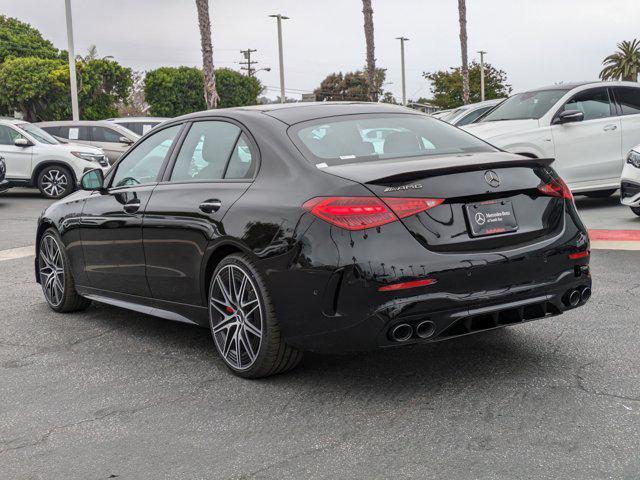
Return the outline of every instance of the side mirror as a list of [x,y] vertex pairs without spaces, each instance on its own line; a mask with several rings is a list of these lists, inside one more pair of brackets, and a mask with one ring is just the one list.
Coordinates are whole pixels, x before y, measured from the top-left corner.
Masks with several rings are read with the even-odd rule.
[[554,120],[553,124],[561,124],[577,122],[583,121],[585,115],[581,111],[575,110],[565,110],[558,115]]
[[130,139],[124,136],[119,137],[119,139],[120,142],[128,145],[132,145],[134,143],[133,140]]
[[104,187],[104,175],[102,169],[93,169],[88,171],[82,176],[81,181],[81,186],[83,190],[92,191],[102,190]]
[[14,145],[20,147],[28,147],[33,145],[28,139],[21,137],[14,139]]

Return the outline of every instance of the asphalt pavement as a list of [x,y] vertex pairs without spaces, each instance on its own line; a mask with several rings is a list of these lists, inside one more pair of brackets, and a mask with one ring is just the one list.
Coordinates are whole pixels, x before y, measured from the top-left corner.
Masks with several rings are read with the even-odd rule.
[[[640,343],[638,332],[640,305],[639,252],[600,250],[592,252],[593,297],[586,306],[554,318],[441,343],[347,356],[307,355],[297,370],[269,379],[250,381],[232,376],[217,356],[208,330],[95,304],[83,313],[60,315],[49,310],[33,277],[32,255],[0,260],[0,479],[303,479],[360,479],[364,478],[439,479],[640,479]],[[36,218],[48,202],[29,191],[16,191],[0,196],[0,252],[32,245]],[[613,200],[577,200],[583,217],[590,228],[640,228],[640,219]]]

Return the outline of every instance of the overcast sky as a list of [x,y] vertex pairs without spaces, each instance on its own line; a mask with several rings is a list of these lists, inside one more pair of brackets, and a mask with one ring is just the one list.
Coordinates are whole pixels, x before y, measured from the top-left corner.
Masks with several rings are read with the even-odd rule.
[[[640,1],[634,0],[467,0],[467,12],[470,60],[479,49],[488,50],[487,61],[505,70],[515,91],[566,81],[596,79],[600,70],[602,58],[614,51],[617,42],[639,36]],[[283,23],[284,55],[287,96],[299,97],[300,92],[311,92],[329,72],[361,69],[366,61],[361,0],[210,0],[215,66],[237,68],[241,49],[255,48],[259,66],[271,66],[273,71],[257,73],[267,88],[266,94],[274,99],[279,91],[276,24],[269,14],[281,13],[292,18]],[[110,55],[123,64],[137,70],[146,70],[162,66],[201,65],[195,0],[72,0],[76,51],[83,54],[92,43],[97,46],[100,55]],[[394,38],[401,35],[411,38],[406,45],[407,94],[409,98],[430,97],[429,85],[422,77],[422,72],[451,67],[460,64],[460,54],[456,0],[373,0],[377,65],[388,69],[386,87],[399,98],[401,93],[399,42]],[[59,48],[66,48],[64,0],[0,0],[0,12],[32,24]]]

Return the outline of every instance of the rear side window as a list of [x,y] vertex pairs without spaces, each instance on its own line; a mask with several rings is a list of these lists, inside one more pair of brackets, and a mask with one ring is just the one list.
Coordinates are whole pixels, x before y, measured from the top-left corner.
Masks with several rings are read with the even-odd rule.
[[294,126],[290,131],[290,135],[295,144],[299,146],[308,158],[319,167],[330,165],[399,158],[495,151],[493,147],[465,132],[445,123],[425,115],[405,114],[377,114],[362,116],[341,116],[315,120]]
[[90,137],[89,130],[86,126],[68,126],[64,126],[52,127],[43,127],[44,130],[53,135],[63,138],[71,140],[90,141]]
[[91,131],[92,141],[100,142],[115,143],[121,143],[120,140],[121,134],[114,130],[104,127],[95,126],[91,127]]
[[490,109],[494,107],[491,106],[479,108],[469,113],[463,117],[457,122],[456,121],[456,126],[461,126],[466,125],[472,123],[482,115]]
[[581,111],[584,116],[584,121],[608,117],[612,116],[611,107],[608,91],[606,88],[601,88],[584,91],[577,94],[568,101],[564,106],[562,111],[575,110]]
[[616,87],[614,90],[622,110],[622,115],[631,115],[640,114],[640,88],[626,87]]
[[253,171],[253,157],[249,143],[239,127],[231,123],[223,121],[202,121],[193,124],[183,143],[177,158],[170,180],[175,182],[192,181],[214,181],[226,178],[251,178]]

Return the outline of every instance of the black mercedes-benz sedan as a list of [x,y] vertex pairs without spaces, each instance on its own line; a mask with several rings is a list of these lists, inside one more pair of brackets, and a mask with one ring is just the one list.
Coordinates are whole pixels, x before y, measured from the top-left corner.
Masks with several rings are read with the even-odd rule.
[[300,362],[303,351],[344,352],[432,342],[552,316],[584,304],[590,297],[589,240],[568,188],[546,159],[534,159],[506,153],[459,129],[415,111],[391,105],[360,103],[324,103],[257,106],[202,112],[170,120],[145,135],[103,176],[101,169],[86,172],[81,190],[51,205],[41,216],[37,232],[36,278],[50,307],[58,313],[84,309],[93,300],[156,316],[210,327],[218,354],[233,372],[244,377],[263,377],[288,370]]
[[4,157],[0,157],[0,193],[1,193],[9,189],[11,187],[7,179],[6,181],[6,165]]

